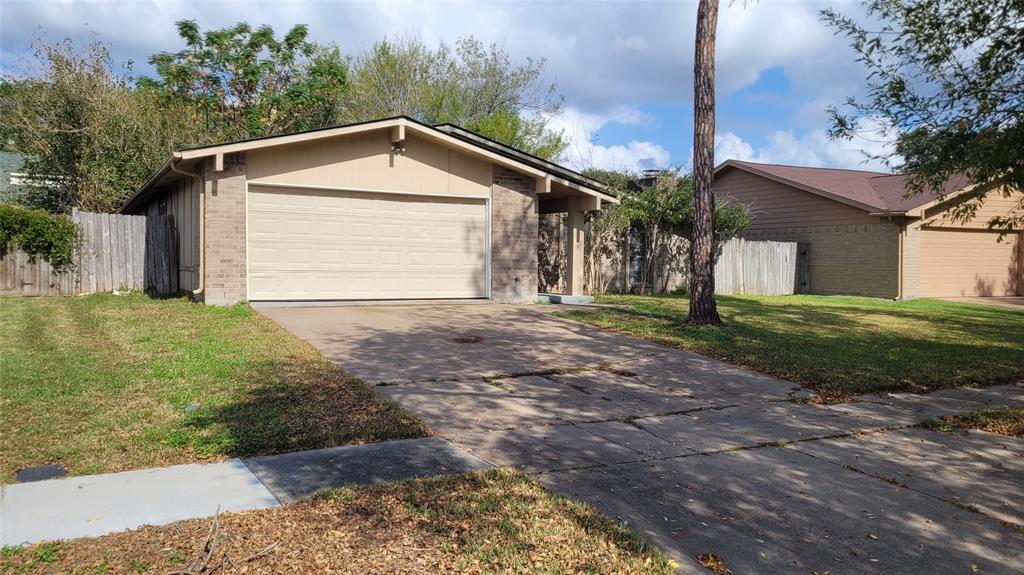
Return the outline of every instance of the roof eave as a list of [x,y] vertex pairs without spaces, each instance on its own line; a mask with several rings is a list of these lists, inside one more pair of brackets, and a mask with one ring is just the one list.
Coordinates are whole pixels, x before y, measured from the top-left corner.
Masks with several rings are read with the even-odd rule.
[[178,153],[176,152],[163,162],[163,163],[150,177],[124,204],[119,213],[130,213],[135,206],[136,202],[140,201],[149,190],[150,187],[164,177],[169,171],[171,163],[177,159]]

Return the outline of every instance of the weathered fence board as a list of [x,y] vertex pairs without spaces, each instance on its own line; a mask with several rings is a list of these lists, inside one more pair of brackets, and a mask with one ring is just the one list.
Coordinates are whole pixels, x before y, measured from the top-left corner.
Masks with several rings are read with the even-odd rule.
[[[163,296],[176,294],[178,290],[178,267],[176,234],[173,218],[169,216],[152,217],[149,225],[145,216],[80,212],[76,210],[71,217],[81,231],[81,242],[74,264],[68,269],[57,272],[43,259],[30,257],[20,250],[0,255],[0,295],[22,295],[26,296],[69,295],[120,290],[146,291]],[[153,244],[147,244],[147,237],[152,237]],[[152,261],[153,269],[147,268]]]
[[784,295],[806,291],[800,284],[802,259],[797,242],[753,241],[735,238],[724,244],[715,269],[715,293],[720,294]]

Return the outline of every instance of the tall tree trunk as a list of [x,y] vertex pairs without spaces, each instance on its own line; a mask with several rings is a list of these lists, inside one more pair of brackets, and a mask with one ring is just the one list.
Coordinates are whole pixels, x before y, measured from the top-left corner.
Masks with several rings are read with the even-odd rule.
[[698,8],[695,49],[694,86],[694,153],[693,164],[694,210],[693,235],[690,248],[690,282],[689,323],[698,325],[721,324],[714,298],[714,260],[713,256],[714,228],[714,197],[712,187],[714,163],[715,107],[715,39],[718,10],[718,0],[700,0]]

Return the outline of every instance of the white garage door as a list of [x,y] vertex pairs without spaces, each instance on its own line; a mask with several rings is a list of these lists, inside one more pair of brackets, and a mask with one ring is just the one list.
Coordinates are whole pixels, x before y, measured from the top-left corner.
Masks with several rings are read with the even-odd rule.
[[475,298],[487,296],[487,209],[486,199],[439,197],[250,186],[248,200],[249,296],[250,300],[329,300]]
[[1016,295],[1021,286],[1020,239],[1010,234],[999,241],[999,233],[984,231],[969,231],[953,229],[924,229],[921,236],[921,295],[927,297],[998,296]]

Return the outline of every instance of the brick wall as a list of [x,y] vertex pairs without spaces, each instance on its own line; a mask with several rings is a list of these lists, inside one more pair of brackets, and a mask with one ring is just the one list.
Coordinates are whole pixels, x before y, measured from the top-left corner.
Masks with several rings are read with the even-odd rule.
[[492,170],[491,218],[491,294],[494,301],[509,303],[531,303],[536,301],[538,277],[538,220],[536,190],[534,179],[495,165]]
[[755,240],[796,241],[810,242],[810,292],[818,294],[845,294],[889,298],[896,298],[898,294],[899,225],[892,223],[885,222],[874,224],[846,224],[749,231],[742,233],[743,238]]
[[245,300],[247,296],[246,245],[246,174],[244,156],[237,154],[225,158],[224,172],[214,172],[209,163],[203,173],[206,202],[206,216],[205,245],[206,249],[204,302],[213,305],[230,305]]

